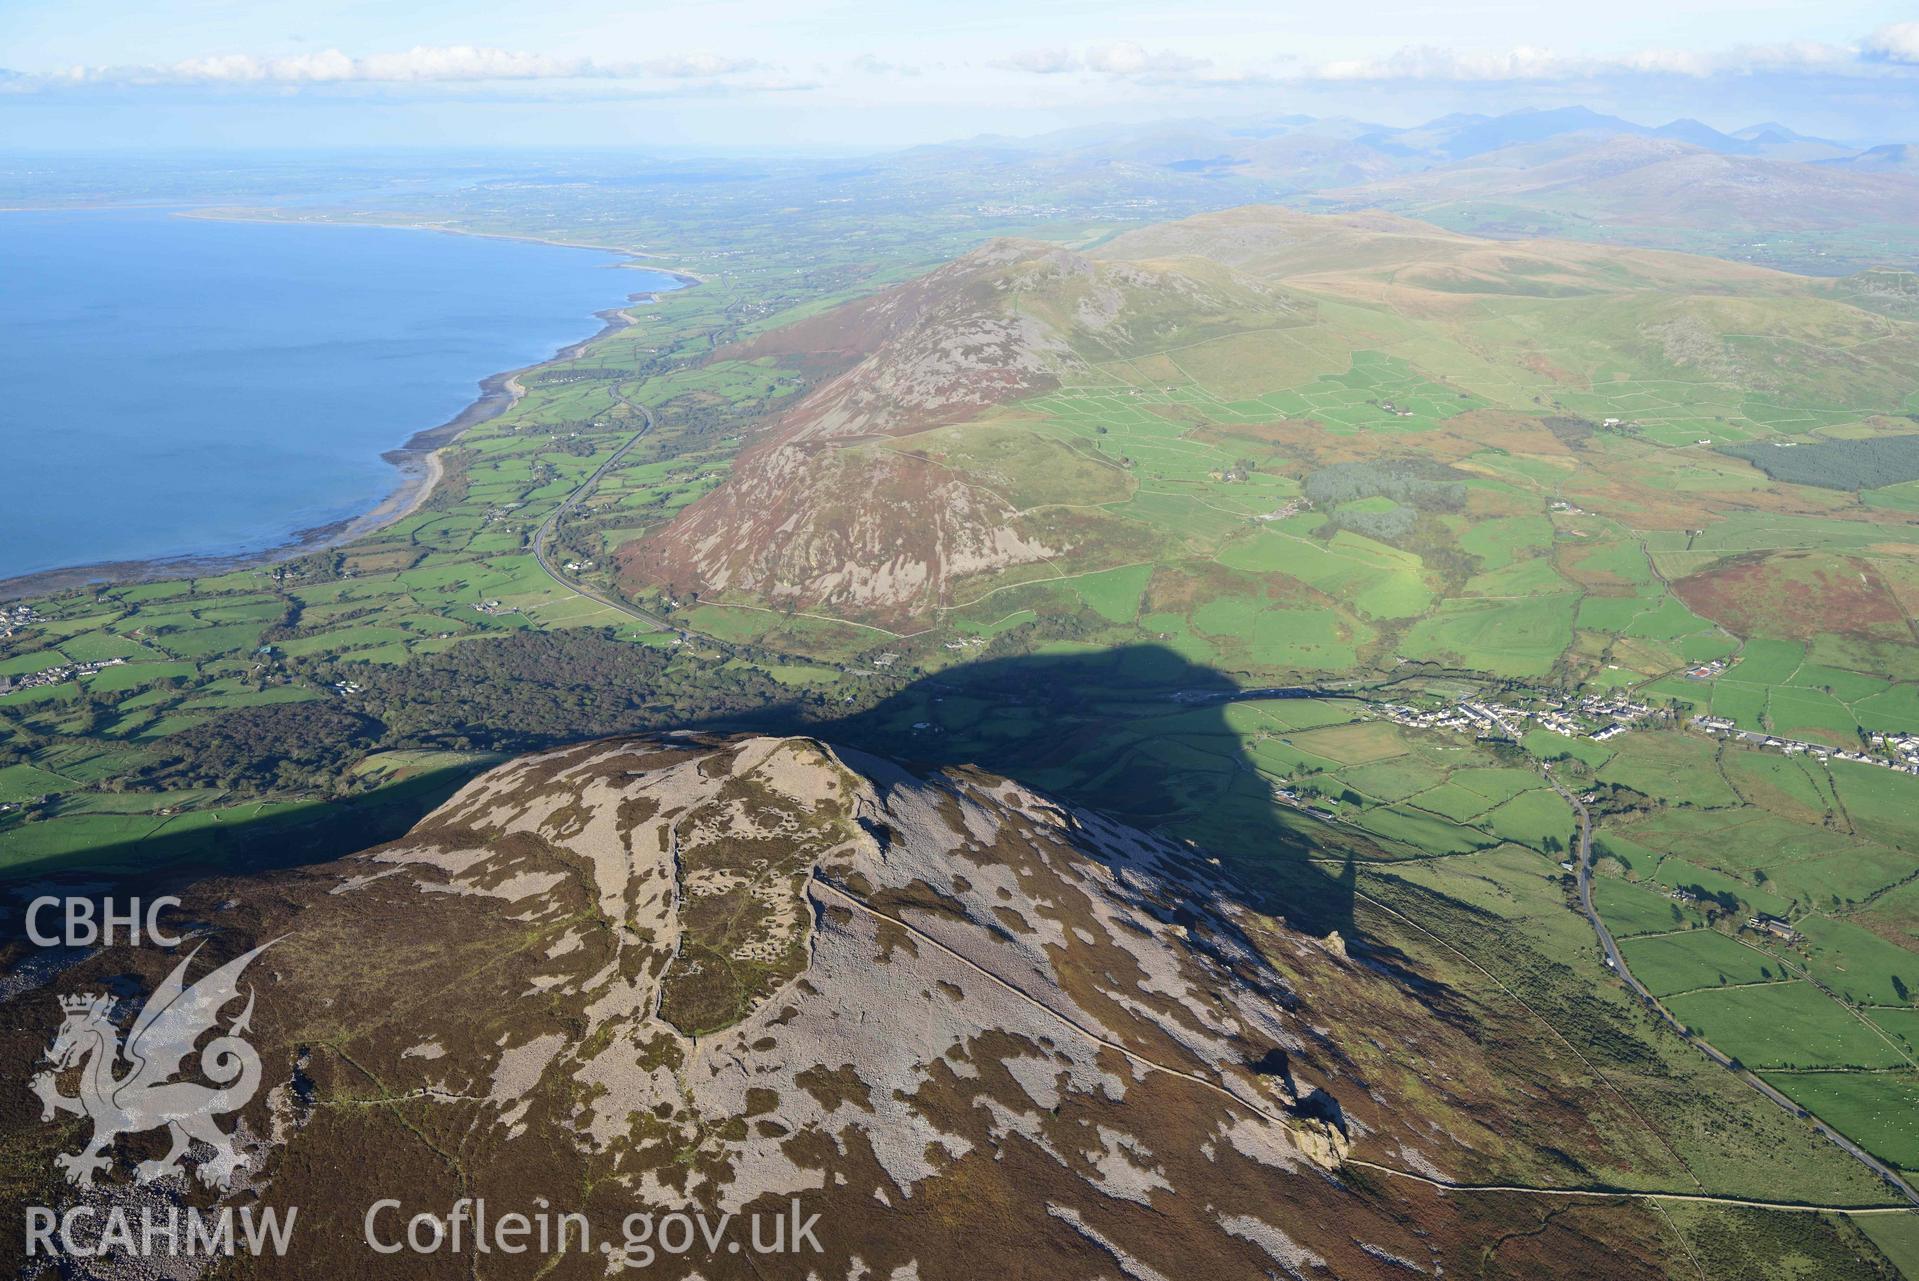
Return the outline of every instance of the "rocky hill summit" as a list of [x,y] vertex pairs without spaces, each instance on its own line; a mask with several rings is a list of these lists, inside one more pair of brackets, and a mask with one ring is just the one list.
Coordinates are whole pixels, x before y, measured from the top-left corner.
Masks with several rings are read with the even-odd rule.
[[[400,840],[330,865],[200,886],[188,900],[213,932],[202,965],[274,939],[249,974],[266,1087],[242,1118],[251,1174],[237,1195],[300,1208],[301,1250],[286,1259],[245,1260],[246,1275],[310,1276],[313,1259],[352,1260],[360,1276],[473,1276],[473,1257],[369,1254],[363,1216],[376,1196],[440,1217],[463,1198],[484,1198],[492,1213],[578,1212],[607,1250],[483,1260],[482,1276],[598,1276],[646,1261],[621,1242],[626,1216],[694,1208],[715,1217],[815,1213],[819,1253],[652,1256],[646,1275],[931,1278],[1118,1276],[1140,1279],[1434,1275],[1510,1234],[1497,1211],[1379,1171],[1379,1164],[1443,1179],[1476,1170],[1484,1140],[1420,1094],[1475,1071],[1471,1037],[1412,1007],[1368,961],[1249,908],[1206,855],[967,768],[927,776],[809,739],[671,736],[596,742],[520,759],[483,774]],[[1616,1251],[1614,1277],[1640,1275],[1640,1211],[1619,1203],[1561,1203],[1527,1231],[1530,1259],[1578,1249],[1596,1232]],[[110,948],[60,978],[62,992],[100,980],[150,990],[169,958]],[[1364,1068],[1385,1037],[1418,1045],[1405,1072]]]

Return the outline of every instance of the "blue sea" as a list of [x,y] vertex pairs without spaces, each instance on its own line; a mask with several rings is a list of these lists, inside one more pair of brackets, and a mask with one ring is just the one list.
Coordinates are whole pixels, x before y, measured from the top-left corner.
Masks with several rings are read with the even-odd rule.
[[394,488],[399,474],[380,455],[452,418],[477,397],[483,377],[539,361],[598,331],[595,313],[679,282],[598,251],[399,229],[210,221],[155,211],[0,212],[0,577],[104,561],[244,553],[283,544],[296,533],[369,512]]

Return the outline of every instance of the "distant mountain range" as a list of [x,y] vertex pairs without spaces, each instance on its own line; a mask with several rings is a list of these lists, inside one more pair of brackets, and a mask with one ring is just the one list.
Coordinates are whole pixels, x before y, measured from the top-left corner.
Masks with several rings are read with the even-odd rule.
[[1690,118],[1650,127],[1580,106],[1517,111],[1501,115],[1452,114],[1406,129],[1350,119],[1284,115],[1233,121],[1191,120],[1140,126],[1089,126],[1027,138],[989,136],[944,146],[914,149],[916,153],[942,154],[956,148],[1006,156],[1050,154],[1164,165],[1180,170],[1257,172],[1270,168],[1273,158],[1304,152],[1331,154],[1343,149],[1352,159],[1370,151],[1393,168],[1453,162],[1514,146],[1579,135],[1596,139],[1625,136],[1675,141],[1725,155],[1793,161],[1851,161],[1889,150],[1881,146],[1865,151],[1842,142],[1805,135],[1777,122],[1764,122],[1727,133]]
[[966,164],[998,194],[1037,189],[1079,199],[1096,190],[1179,213],[1275,199],[1320,210],[1387,209],[1474,234],[1506,238],[1550,236],[1705,252],[1818,275],[1919,262],[1919,233],[1905,233],[1919,200],[1919,152],[1899,143],[1867,147],[1806,135],[1771,120],[1727,132],[1688,118],[1653,126],[1575,106],[1496,115],[1452,114],[1407,129],[1350,119],[1283,115],[1235,121],[1193,120],[1077,129],[1025,139],[995,137],[904,153],[885,162],[929,173]]
[[1854,150],[1838,142],[1805,136],[1775,122],[1755,125],[1727,134],[1693,119],[1679,119],[1653,128],[1578,106],[1548,110],[1521,111],[1495,117],[1479,115],[1450,115],[1411,130],[1386,130],[1357,140],[1383,148],[1401,147],[1422,155],[1440,154],[1455,161],[1521,144],[1535,143],[1572,134],[1666,139],[1724,154],[1804,161],[1846,156]]
[[1682,248],[1669,234],[1695,229],[1762,240],[1801,232],[1849,232],[1865,226],[1903,223],[1919,204],[1919,186],[1896,166],[1861,163],[1804,163],[1722,152],[1668,136],[1566,134],[1478,153],[1459,161],[1323,193],[1342,207],[1385,207],[1481,234],[1563,236],[1581,239],[1625,239]]
[[1911,144],[1900,143],[1876,146],[1856,154],[1819,161],[1823,164],[1868,172],[1889,173],[1919,176],[1919,151]]

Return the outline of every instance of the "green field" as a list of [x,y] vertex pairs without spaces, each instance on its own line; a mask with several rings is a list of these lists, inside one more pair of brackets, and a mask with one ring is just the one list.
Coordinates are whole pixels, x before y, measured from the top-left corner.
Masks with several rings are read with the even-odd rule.
[[1830,1066],[1877,1069],[1898,1066],[1905,1062],[1901,1054],[1838,1003],[1803,981],[1697,992],[1668,998],[1666,1004],[1677,1015],[1721,1049],[1753,1067]]
[[1691,930],[1681,933],[1641,938],[1626,943],[1622,950],[1633,973],[1657,995],[1664,996],[1710,987],[1784,981],[1784,968],[1773,959],[1711,930]]
[[1859,1137],[1868,1150],[1892,1165],[1909,1170],[1919,1169],[1919,1074],[1909,1070],[1886,1072],[1822,1072],[1766,1073],[1766,1079],[1843,1132]]

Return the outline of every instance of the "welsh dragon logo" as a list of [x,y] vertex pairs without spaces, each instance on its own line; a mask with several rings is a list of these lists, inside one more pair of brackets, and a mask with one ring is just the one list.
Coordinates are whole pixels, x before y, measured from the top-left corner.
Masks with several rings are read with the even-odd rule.
[[[43,1122],[65,1112],[90,1118],[95,1129],[89,1142],[77,1153],[56,1155],[55,1162],[73,1186],[92,1187],[95,1174],[111,1166],[108,1152],[117,1136],[168,1128],[172,1145],[163,1157],[138,1163],[135,1179],[144,1184],[176,1171],[195,1140],[211,1147],[214,1155],[197,1170],[202,1183],[227,1189],[246,1161],[214,1119],[245,1107],[257,1090],[263,1074],[260,1057],[241,1035],[249,1030],[254,998],[249,988],[245,1007],[227,1028],[198,1051],[198,1070],[212,1085],[174,1079],[204,1033],[218,1029],[221,1010],[239,998],[239,976],[271,942],[249,951],[187,986],[184,977],[199,948],[188,954],[150,996],[134,1020],[123,1048],[113,1017],[116,1002],[105,993],[60,997],[63,1020],[45,1056],[54,1066],[32,1078],[31,1088],[43,1103]],[[60,1094],[58,1073],[81,1067],[77,1097]]]

